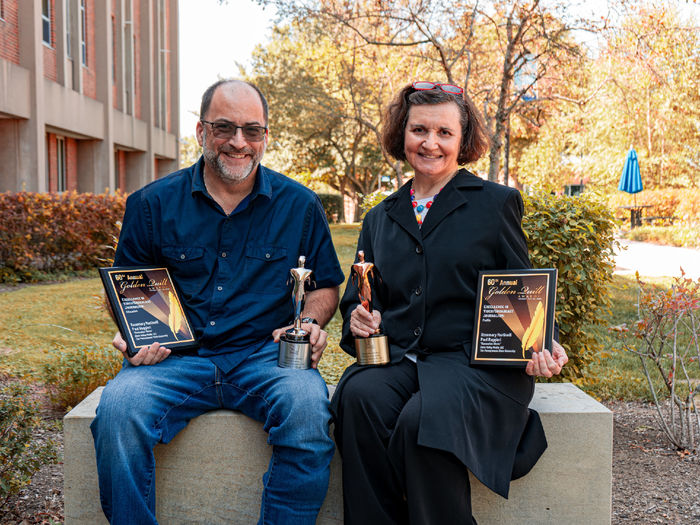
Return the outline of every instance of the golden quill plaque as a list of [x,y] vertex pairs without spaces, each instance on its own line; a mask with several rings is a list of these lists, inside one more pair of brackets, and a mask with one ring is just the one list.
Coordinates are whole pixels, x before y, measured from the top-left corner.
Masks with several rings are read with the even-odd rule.
[[198,347],[196,337],[184,310],[174,283],[166,267],[111,267],[98,269],[119,330],[127,344],[127,354],[132,357],[140,348],[157,342],[173,350]]
[[534,353],[547,349],[551,351],[554,322],[557,269],[534,269],[529,270],[483,271],[479,272],[476,308],[471,357],[471,364],[511,366],[525,366]]

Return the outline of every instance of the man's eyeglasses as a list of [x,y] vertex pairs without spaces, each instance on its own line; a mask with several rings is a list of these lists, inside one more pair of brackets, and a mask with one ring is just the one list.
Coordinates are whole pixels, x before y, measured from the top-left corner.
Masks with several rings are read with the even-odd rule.
[[203,120],[199,121],[210,126],[214,137],[218,139],[224,139],[228,140],[235,136],[238,129],[241,129],[245,139],[252,142],[259,142],[263,140],[266,135],[268,128],[266,127],[254,125],[249,125],[239,126],[227,121],[222,121],[214,122]]
[[430,90],[436,88],[438,88],[444,92],[449,94],[456,95],[463,95],[463,89],[458,86],[450,84],[437,83],[426,81],[417,81],[412,84],[412,87],[416,90]]

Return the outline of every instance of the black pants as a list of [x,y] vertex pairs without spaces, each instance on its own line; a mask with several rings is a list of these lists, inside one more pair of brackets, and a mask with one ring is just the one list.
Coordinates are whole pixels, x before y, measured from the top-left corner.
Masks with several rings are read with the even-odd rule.
[[468,470],[452,453],[417,445],[421,400],[416,364],[405,359],[398,364],[362,370],[347,379],[341,392],[335,429],[336,441],[342,456],[343,475],[344,517],[346,525],[360,525],[407,524],[416,525],[475,524],[471,514],[471,502]]

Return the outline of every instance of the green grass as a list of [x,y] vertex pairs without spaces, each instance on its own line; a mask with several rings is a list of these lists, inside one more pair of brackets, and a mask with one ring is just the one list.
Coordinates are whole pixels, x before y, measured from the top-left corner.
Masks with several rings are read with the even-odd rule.
[[[344,369],[354,362],[353,358],[340,349],[339,344],[342,326],[342,320],[338,310],[325,328],[328,333],[328,346],[319,365],[319,370],[328,384],[336,384],[340,378]],[[354,262],[357,239],[360,229],[359,224],[339,224],[330,226],[335,248],[343,271],[347,281],[350,275],[350,266]],[[345,287],[341,286],[341,295]]]
[[[57,283],[26,286],[0,294],[0,362],[0,372],[37,379],[39,371],[48,358],[48,352],[57,347],[72,348],[93,342],[101,346],[109,346],[115,330],[113,323],[102,307],[102,287],[99,278],[93,277]],[[636,320],[637,284],[633,277],[615,276],[611,287],[612,297],[611,316],[606,316],[604,325],[589,327],[608,349],[600,355],[598,360],[587,367],[582,387],[598,399],[649,399],[650,395],[637,357],[622,350],[616,335],[609,333],[607,327],[627,323],[629,327]],[[342,323],[338,312],[326,328],[329,334],[329,344],[320,366],[321,373],[329,383],[336,384],[343,370],[354,361],[338,347]],[[331,225],[333,238],[343,271],[348,279],[350,266],[354,259],[359,225]],[[670,279],[652,281],[656,285],[669,287]]]
[[0,333],[0,371],[23,376],[35,377],[46,360],[48,351],[59,346],[70,347],[93,342],[100,345],[109,345],[115,332],[115,327],[102,305],[102,286],[99,278],[94,277],[52,284],[41,284],[22,287],[0,294],[0,326],[4,327]]

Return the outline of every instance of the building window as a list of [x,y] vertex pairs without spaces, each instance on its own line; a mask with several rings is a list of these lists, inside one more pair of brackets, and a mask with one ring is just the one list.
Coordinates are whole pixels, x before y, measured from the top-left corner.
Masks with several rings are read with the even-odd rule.
[[162,129],[166,129],[167,106],[167,80],[166,76],[167,70],[167,64],[169,51],[167,47],[166,29],[167,25],[165,4],[164,0],[158,1],[158,40],[159,48],[157,68],[157,106],[156,125]]
[[72,47],[71,49],[72,33],[71,7],[71,0],[66,0],[65,4],[66,8],[66,54],[69,59],[72,59]]
[[42,0],[42,30],[43,42],[49,45],[53,44],[52,43],[51,38],[51,5],[50,0]]
[[4,0],[0,0],[0,20],[4,20],[5,16],[4,15]]
[[57,191],[62,192],[66,191],[66,158],[65,137],[57,137],[56,140],[57,150],[56,154],[57,162]]
[[117,80],[117,30],[116,19],[113,14],[111,18],[112,26],[112,49],[113,61],[112,76],[113,84],[116,84]]
[[87,66],[87,19],[86,4],[86,0],[80,0],[80,30],[81,52],[81,58],[83,66]]

